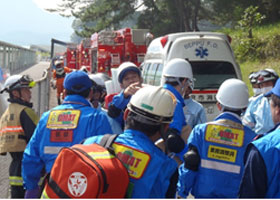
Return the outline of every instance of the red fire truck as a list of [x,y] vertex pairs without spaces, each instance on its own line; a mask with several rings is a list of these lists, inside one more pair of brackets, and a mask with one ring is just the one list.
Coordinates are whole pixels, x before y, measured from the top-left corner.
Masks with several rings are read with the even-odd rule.
[[106,73],[111,76],[111,68],[115,68],[119,66],[122,62],[129,61],[133,62],[138,66],[143,62],[147,47],[152,38],[150,37],[147,29],[135,29],[125,28],[116,31],[108,30],[95,33],[91,36],[91,50],[92,48],[91,56],[91,60],[92,72],[101,72]]
[[91,54],[91,42],[90,38],[85,38],[87,39],[83,39],[81,43],[77,46],[77,62],[77,67],[79,70],[82,66],[86,66],[88,71],[90,72],[92,71]]
[[67,48],[65,54],[66,62],[66,66],[73,69],[79,69],[78,65],[77,64],[77,46],[75,45],[67,45]]

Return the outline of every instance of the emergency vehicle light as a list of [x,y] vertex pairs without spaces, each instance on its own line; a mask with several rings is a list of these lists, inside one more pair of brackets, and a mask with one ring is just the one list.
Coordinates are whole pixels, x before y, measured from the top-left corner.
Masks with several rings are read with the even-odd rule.
[[162,37],[160,41],[162,45],[163,49],[166,44],[168,40],[168,36],[167,35],[163,37]]

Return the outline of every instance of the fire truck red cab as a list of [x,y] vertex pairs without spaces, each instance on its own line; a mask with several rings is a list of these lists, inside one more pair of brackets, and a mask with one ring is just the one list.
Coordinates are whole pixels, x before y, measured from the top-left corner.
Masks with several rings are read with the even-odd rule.
[[145,54],[147,49],[148,43],[151,39],[146,37],[149,34],[147,29],[135,29],[126,28],[115,31],[109,30],[102,31],[98,33],[94,33],[91,37],[91,46],[92,50],[91,54],[92,72],[101,72],[109,74],[111,77],[111,68],[117,68],[121,63],[126,61],[130,61],[134,63],[138,66],[144,61]]
[[77,46],[77,67],[79,70],[82,66],[86,66],[87,70],[90,72],[92,71],[91,66],[91,42],[90,38],[85,38],[87,39],[83,39],[81,43]]
[[65,53],[66,62],[66,66],[73,69],[78,69],[77,62],[77,47],[74,45],[68,45]]

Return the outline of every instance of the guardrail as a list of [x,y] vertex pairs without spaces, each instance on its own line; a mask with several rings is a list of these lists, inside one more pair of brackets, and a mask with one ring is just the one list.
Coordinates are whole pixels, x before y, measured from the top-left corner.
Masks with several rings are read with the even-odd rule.
[[36,51],[32,50],[19,46],[0,41],[0,66],[5,73],[7,73],[14,74],[22,71],[37,63],[37,60]]
[[34,106],[33,107],[38,116],[40,116],[49,109],[50,101],[50,84],[51,74],[51,70],[49,67],[48,69],[44,70],[42,78],[38,80],[35,80],[36,84],[36,86],[32,89],[33,91],[31,92],[35,94],[31,96],[34,98],[33,101]]

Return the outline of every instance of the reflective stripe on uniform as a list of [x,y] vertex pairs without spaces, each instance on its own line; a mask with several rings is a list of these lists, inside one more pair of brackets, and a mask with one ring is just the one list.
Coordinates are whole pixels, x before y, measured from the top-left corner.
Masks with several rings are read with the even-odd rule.
[[206,160],[205,159],[201,159],[201,167],[207,168],[209,169],[213,169],[226,172],[234,173],[239,174],[240,172],[240,166],[236,165],[223,163],[221,162]]
[[62,148],[64,147],[58,146],[45,146],[44,149],[44,154],[58,154],[61,149]]
[[4,128],[0,130],[0,133],[13,132],[23,132],[24,131],[21,126],[7,126],[9,127],[4,127]]
[[45,189],[44,189],[41,196],[41,199],[49,199],[49,197],[46,192]]
[[10,185],[15,186],[23,186],[23,178],[18,176],[11,176],[10,175],[9,180]]
[[105,152],[89,152],[88,154],[94,159],[110,159],[116,157],[112,155],[107,151],[103,151]]

